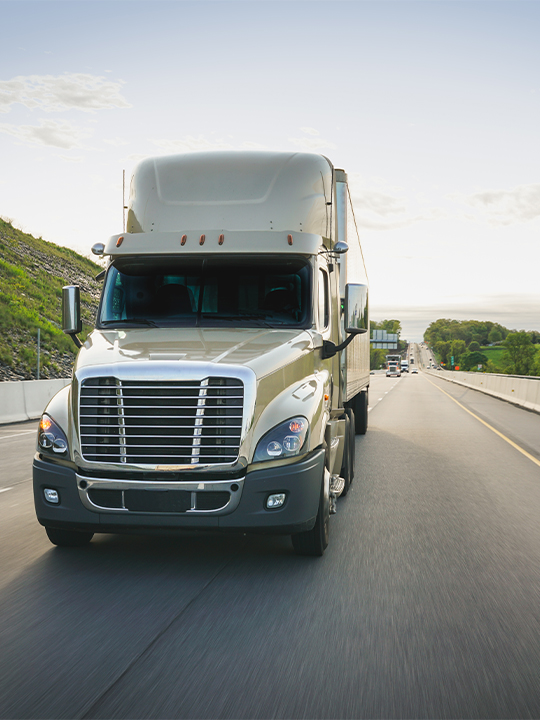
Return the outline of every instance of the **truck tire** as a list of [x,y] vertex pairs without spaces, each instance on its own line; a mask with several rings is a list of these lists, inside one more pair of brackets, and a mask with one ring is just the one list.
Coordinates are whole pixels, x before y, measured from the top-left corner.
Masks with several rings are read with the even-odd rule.
[[92,532],[77,531],[47,527],[45,529],[50,541],[55,545],[63,547],[80,547],[89,543],[94,535]]
[[308,556],[322,556],[329,542],[329,523],[330,511],[329,484],[330,477],[327,468],[325,467],[317,516],[315,524],[311,530],[294,534],[291,537],[294,550],[297,555]]
[[353,400],[353,408],[355,419],[355,433],[362,435],[366,433],[368,425],[368,391],[366,390],[358,393]]
[[355,453],[355,421],[354,412],[349,408],[345,408],[345,413],[347,416],[347,422],[346,426],[344,456],[340,475],[345,481],[345,485],[340,497],[344,497],[348,492],[354,477]]

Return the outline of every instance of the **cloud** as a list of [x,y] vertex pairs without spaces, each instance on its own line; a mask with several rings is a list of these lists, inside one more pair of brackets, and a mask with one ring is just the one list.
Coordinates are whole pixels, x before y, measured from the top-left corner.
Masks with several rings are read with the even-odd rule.
[[209,140],[201,135],[197,137],[189,136],[177,140],[155,139],[149,141],[167,153],[179,153],[200,151],[209,150],[231,150],[236,149],[233,145],[220,139],[216,140]]
[[354,174],[349,174],[349,184],[357,225],[364,228],[383,231],[397,229],[409,226],[419,222],[438,220],[446,216],[445,212],[438,208],[421,208],[415,212],[410,210],[404,198],[386,191],[368,188],[362,180]]
[[132,107],[120,93],[122,81],[114,82],[101,77],[88,74],[74,73],[66,73],[59,76],[43,75],[19,76],[7,81],[0,81],[0,113],[9,113],[13,104],[21,104],[30,109],[39,109],[46,112],[56,112],[76,109],[87,112],[94,112],[98,110],[116,108],[127,108]]
[[518,222],[525,222],[540,217],[540,182],[535,184],[521,185],[511,190],[488,190],[475,193],[467,197],[454,196],[454,199],[461,199],[468,205],[483,214],[490,225],[508,225]]
[[189,136],[176,140],[162,139],[152,139],[150,142],[167,153],[181,153],[205,151],[230,150],[246,150],[263,151],[268,149],[266,146],[252,141],[244,141],[238,145],[227,141],[221,138],[215,139],[209,139],[201,135],[197,137]]
[[60,155],[60,158],[63,160],[74,163],[78,163],[83,162],[85,158],[82,156],[72,156]]
[[77,127],[66,121],[44,120],[40,120],[38,126],[34,126],[26,125],[18,126],[7,124],[0,124],[0,131],[11,135],[26,144],[33,145],[42,145],[55,147],[65,149],[69,149],[81,147],[81,140],[91,134],[89,132]]
[[298,147],[303,151],[308,152],[314,152],[326,149],[335,149],[338,147],[331,142],[319,137],[303,137],[299,138],[288,138],[289,142]]
[[301,127],[300,130],[309,137],[292,138],[288,138],[288,141],[305,152],[317,152],[324,149],[337,149],[335,144],[320,137],[319,131],[314,128],[308,127]]
[[378,191],[370,190],[363,192],[360,200],[362,207],[371,212],[383,217],[404,215],[407,211],[406,206],[402,199],[388,195]]
[[129,141],[124,138],[120,138],[115,138],[105,139],[102,141],[106,144],[113,146],[118,146],[116,147],[124,146],[129,144]]
[[268,150],[268,147],[264,145],[255,142],[249,141],[245,141],[242,145],[242,149],[248,150],[261,151]]

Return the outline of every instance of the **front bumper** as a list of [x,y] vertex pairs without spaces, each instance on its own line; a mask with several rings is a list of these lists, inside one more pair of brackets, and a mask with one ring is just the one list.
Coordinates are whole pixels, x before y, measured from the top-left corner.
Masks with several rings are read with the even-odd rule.
[[[72,469],[35,458],[33,465],[34,501],[38,520],[43,526],[86,530],[98,533],[141,532],[160,529],[226,530],[286,534],[308,530],[314,525],[318,509],[325,458],[324,450],[319,449],[297,463],[250,471],[241,479],[179,482],[126,480],[120,479],[104,479],[88,478]],[[281,508],[267,510],[266,497],[276,493],[286,493],[286,501]],[[61,500],[57,505],[44,500],[44,488],[56,489]],[[180,499],[173,511],[169,511],[166,498],[168,492]],[[152,511],[143,510],[146,492]],[[221,503],[219,497],[226,498],[227,502]]]

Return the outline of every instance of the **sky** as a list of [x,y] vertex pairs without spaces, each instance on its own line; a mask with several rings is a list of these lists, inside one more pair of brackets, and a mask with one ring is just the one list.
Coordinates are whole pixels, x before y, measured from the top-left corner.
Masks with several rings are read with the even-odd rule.
[[137,162],[149,156],[213,149],[263,149],[322,153],[347,172],[369,278],[371,319],[400,318],[405,339],[419,341],[429,324],[439,318],[492,320],[512,329],[540,329],[540,0],[247,0],[239,1],[125,0],[0,0],[0,215],[31,234],[88,255],[93,244],[123,231],[122,176],[128,180]]

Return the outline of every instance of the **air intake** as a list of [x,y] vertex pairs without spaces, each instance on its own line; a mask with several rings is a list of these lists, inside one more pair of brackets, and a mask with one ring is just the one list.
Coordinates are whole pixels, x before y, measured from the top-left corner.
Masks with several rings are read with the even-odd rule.
[[106,463],[157,465],[181,465],[234,463],[238,458],[242,424],[244,389],[242,381],[234,378],[209,377],[201,381],[122,381],[112,376],[83,380],[80,395],[80,432],[82,456],[86,461]]

